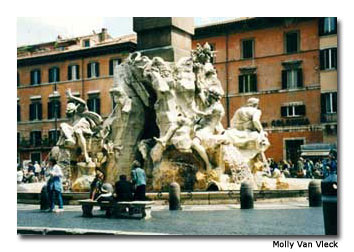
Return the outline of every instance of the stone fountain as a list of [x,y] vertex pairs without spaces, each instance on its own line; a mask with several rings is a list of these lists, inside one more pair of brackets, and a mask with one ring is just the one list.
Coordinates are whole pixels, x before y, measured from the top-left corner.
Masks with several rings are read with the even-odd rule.
[[148,178],[147,189],[155,191],[166,190],[169,184],[174,181],[178,182],[183,190],[207,190],[212,188],[220,190],[238,189],[242,181],[251,180],[257,189],[268,186],[264,179],[266,165],[264,153],[269,146],[269,142],[260,122],[261,112],[258,107],[259,100],[251,97],[247,103],[236,111],[232,119],[230,128],[225,129],[221,123],[225,113],[221,102],[224,92],[211,59],[215,54],[207,43],[191,51],[189,56],[181,57],[177,62],[169,62],[160,57],[147,57],[138,52],[130,54],[128,58],[114,69],[114,84],[111,90],[111,97],[116,105],[108,118],[104,120],[97,114],[88,109],[85,101],[74,96],[67,90],[68,103],[66,112],[71,121],[60,125],[62,133],[57,145],[50,153],[65,169],[65,182],[72,191],[87,191],[96,171],[100,169],[106,176],[106,182],[113,184],[122,173],[130,177],[132,161],[138,160],[142,163]]

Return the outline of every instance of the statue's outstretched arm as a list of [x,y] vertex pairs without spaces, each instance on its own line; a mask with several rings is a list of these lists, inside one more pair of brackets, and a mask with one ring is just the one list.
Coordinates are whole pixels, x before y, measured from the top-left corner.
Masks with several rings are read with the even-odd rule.
[[81,105],[82,105],[86,106],[86,102],[82,99],[78,97],[76,97],[73,95],[72,94],[70,89],[69,88],[66,92],[67,96],[69,101],[72,101]]

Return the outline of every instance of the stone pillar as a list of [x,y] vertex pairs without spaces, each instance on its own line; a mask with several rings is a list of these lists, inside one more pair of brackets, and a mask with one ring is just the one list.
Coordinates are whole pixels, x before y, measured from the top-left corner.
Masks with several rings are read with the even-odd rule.
[[181,58],[190,56],[192,41],[192,36],[194,33],[194,22],[193,18],[169,17],[133,17],[133,29],[137,34],[137,50],[150,58],[156,56],[162,57],[165,61],[176,62]]
[[169,210],[182,210],[180,203],[180,187],[178,183],[174,182],[173,181],[170,185],[169,192]]
[[240,196],[241,209],[253,209],[254,207],[254,198],[253,187],[252,183],[251,183],[247,181],[241,183]]
[[322,206],[321,184],[320,181],[316,180],[312,180],[309,184],[308,190],[309,196],[309,206],[312,207],[318,207]]

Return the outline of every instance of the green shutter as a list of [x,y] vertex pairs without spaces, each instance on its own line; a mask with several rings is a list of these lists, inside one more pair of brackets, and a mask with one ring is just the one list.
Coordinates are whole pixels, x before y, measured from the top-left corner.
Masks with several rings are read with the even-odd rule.
[[99,68],[100,70],[99,65],[99,64],[97,61],[95,65],[96,77],[99,77],[100,75]]
[[51,102],[48,102],[48,119],[52,119],[53,117],[53,101],[49,101]]
[[243,75],[239,75],[239,79],[238,77],[239,81],[239,93],[243,93],[243,89],[242,85],[243,81],[242,83],[243,77]]
[[112,58],[109,62],[109,75],[113,75],[114,70],[113,69],[113,61]]
[[297,69],[297,80],[298,84],[297,82],[297,87],[301,88],[302,86],[303,88],[303,73],[301,68],[299,69]]
[[282,89],[287,89],[287,70],[282,70]]
[[87,66],[87,78],[91,78],[91,63],[88,63]]
[[68,74],[67,78],[68,80],[72,80],[72,66],[68,66]]

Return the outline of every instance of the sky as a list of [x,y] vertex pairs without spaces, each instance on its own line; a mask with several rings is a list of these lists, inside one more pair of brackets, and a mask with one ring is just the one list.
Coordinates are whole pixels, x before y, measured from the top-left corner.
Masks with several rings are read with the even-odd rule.
[[[102,28],[107,28],[110,35],[116,37],[133,33],[133,29],[132,18],[128,17],[17,17],[17,46],[29,45],[53,41],[60,35],[64,38],[69,38],[92,34],[93,31],[100,32]],[[198,17],[194,19],[196,26],[230,19],[230,17]]]

